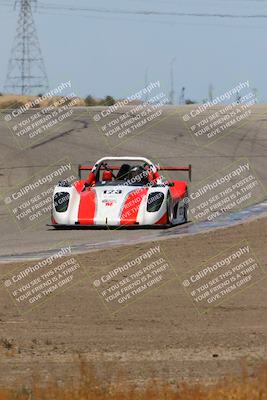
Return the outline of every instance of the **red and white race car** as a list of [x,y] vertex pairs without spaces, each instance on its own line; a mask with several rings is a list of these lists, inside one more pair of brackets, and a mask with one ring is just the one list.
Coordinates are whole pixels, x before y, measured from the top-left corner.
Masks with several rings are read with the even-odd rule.
[[[191,164],[187,167],[159,167],[145,157],[104,157],[96,162],[94,166],[79,166],[79,180],[71,185],[67,182],[61,182],[54,188],[52,212],[52,224],[56,229],[68,226],[113,226],[136,225],[146,226],[161,225],[170,226],[186,222],[188,207],[188,182],[183,180],[166,180],[160,171],[188,171],[191,181]],[[81,171],[90,171],[88,179],[81,179]],[[118,164],[113,165],[114,161]]]

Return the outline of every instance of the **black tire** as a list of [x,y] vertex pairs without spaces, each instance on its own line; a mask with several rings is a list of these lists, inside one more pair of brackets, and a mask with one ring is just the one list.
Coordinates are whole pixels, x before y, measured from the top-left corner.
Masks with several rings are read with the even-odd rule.
[[[184,205],[184,222],[187,223],[188,221],[188,203]],[[188,192],[186,192],[185,198],[189,199],[188,198]]]
[[174,226],[173,219],[173,208],[171,211],[171,202],[170,195],[168,192],[167,201],[167,226],[169,227]]
[[187,223],[188,221],[188,209],[185,205],[184,207],[184,222]]

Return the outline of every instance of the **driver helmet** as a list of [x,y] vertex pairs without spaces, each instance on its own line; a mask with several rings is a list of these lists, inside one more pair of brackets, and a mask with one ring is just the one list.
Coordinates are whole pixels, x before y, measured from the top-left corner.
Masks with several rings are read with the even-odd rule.
[[111,181],[112,179],[112,172],[110,171],[103,171],[102,180],[103,181]]
[[129,180],[134,181],[133,183],[137,183],[142,182],[140,183],[146,184],[148,180],[147,176],[148,174],[146,170],[142,167],[140,166],[136,166],[132,168],[129,173]]

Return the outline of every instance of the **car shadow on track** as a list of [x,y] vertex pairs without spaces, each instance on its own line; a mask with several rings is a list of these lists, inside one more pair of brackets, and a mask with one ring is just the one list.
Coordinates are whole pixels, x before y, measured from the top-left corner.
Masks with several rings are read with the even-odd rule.
[[177,227],[186,225],[190,223],[192,221],[188,221],[180,224],[171,226],[172,225],[153,225],[155,226],[147,225],[124,225],[117,227],[119,226],[97,225],[63,225],[59,226],[53,225],[47,225],[49,231],[66,230],[104,230],[104,231],[108,230],[112,231],[121,230],[127,231],[128,230],[155,230],[177,228]]

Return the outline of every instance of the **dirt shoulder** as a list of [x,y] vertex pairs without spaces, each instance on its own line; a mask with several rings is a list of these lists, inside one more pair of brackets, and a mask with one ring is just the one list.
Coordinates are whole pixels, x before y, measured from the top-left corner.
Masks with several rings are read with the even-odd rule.
[[[37,371],[43,380],[50,376],[63,381],[74,378],[78,375],[77,353],[82,354],[84,358],[94,365],[98,374],[106,380],[112,380],[122,374],[126,379],[141,382],[153,377],[170,380],[184,379],[209,381],[227,374],[240,372],[243,361],[250,367],[267,359],[266,341],[267,323],[267,300],[266,281],[264,273],[267,263],[267,218],[260,218],[256,220],[222,230],[168,240],[79,255],[78,259],[84,270],[83,278],[48,299],[45,303],[24,314],[20,313],[4,286],[5,274],[13,270],[22,270],[31,264],[1,264],[2,275],[0,294],[1,309],[0,316],[0,366],[0,384],[11,384],[16,380],[24,383],[30,381],[33,371]],[[262,278],[250,285],[246,285],[234,296],[226,296],[223,303],[204,312],[199,311],[181,283],[189,270],[199,270],[198,266],[209,264],[210,258],[226,252],[245,240],[249,244],[263,270]],[[172,266],[174,275],[160,286],[137,297],[134,303],[129,302],[125,308],[120,307],[114,315],[109,311],[92,283],[102,272],[105,276],[122,258],[124,264],[158,245]],[[130,275],[128,270],[122,274],[125,279]]]

